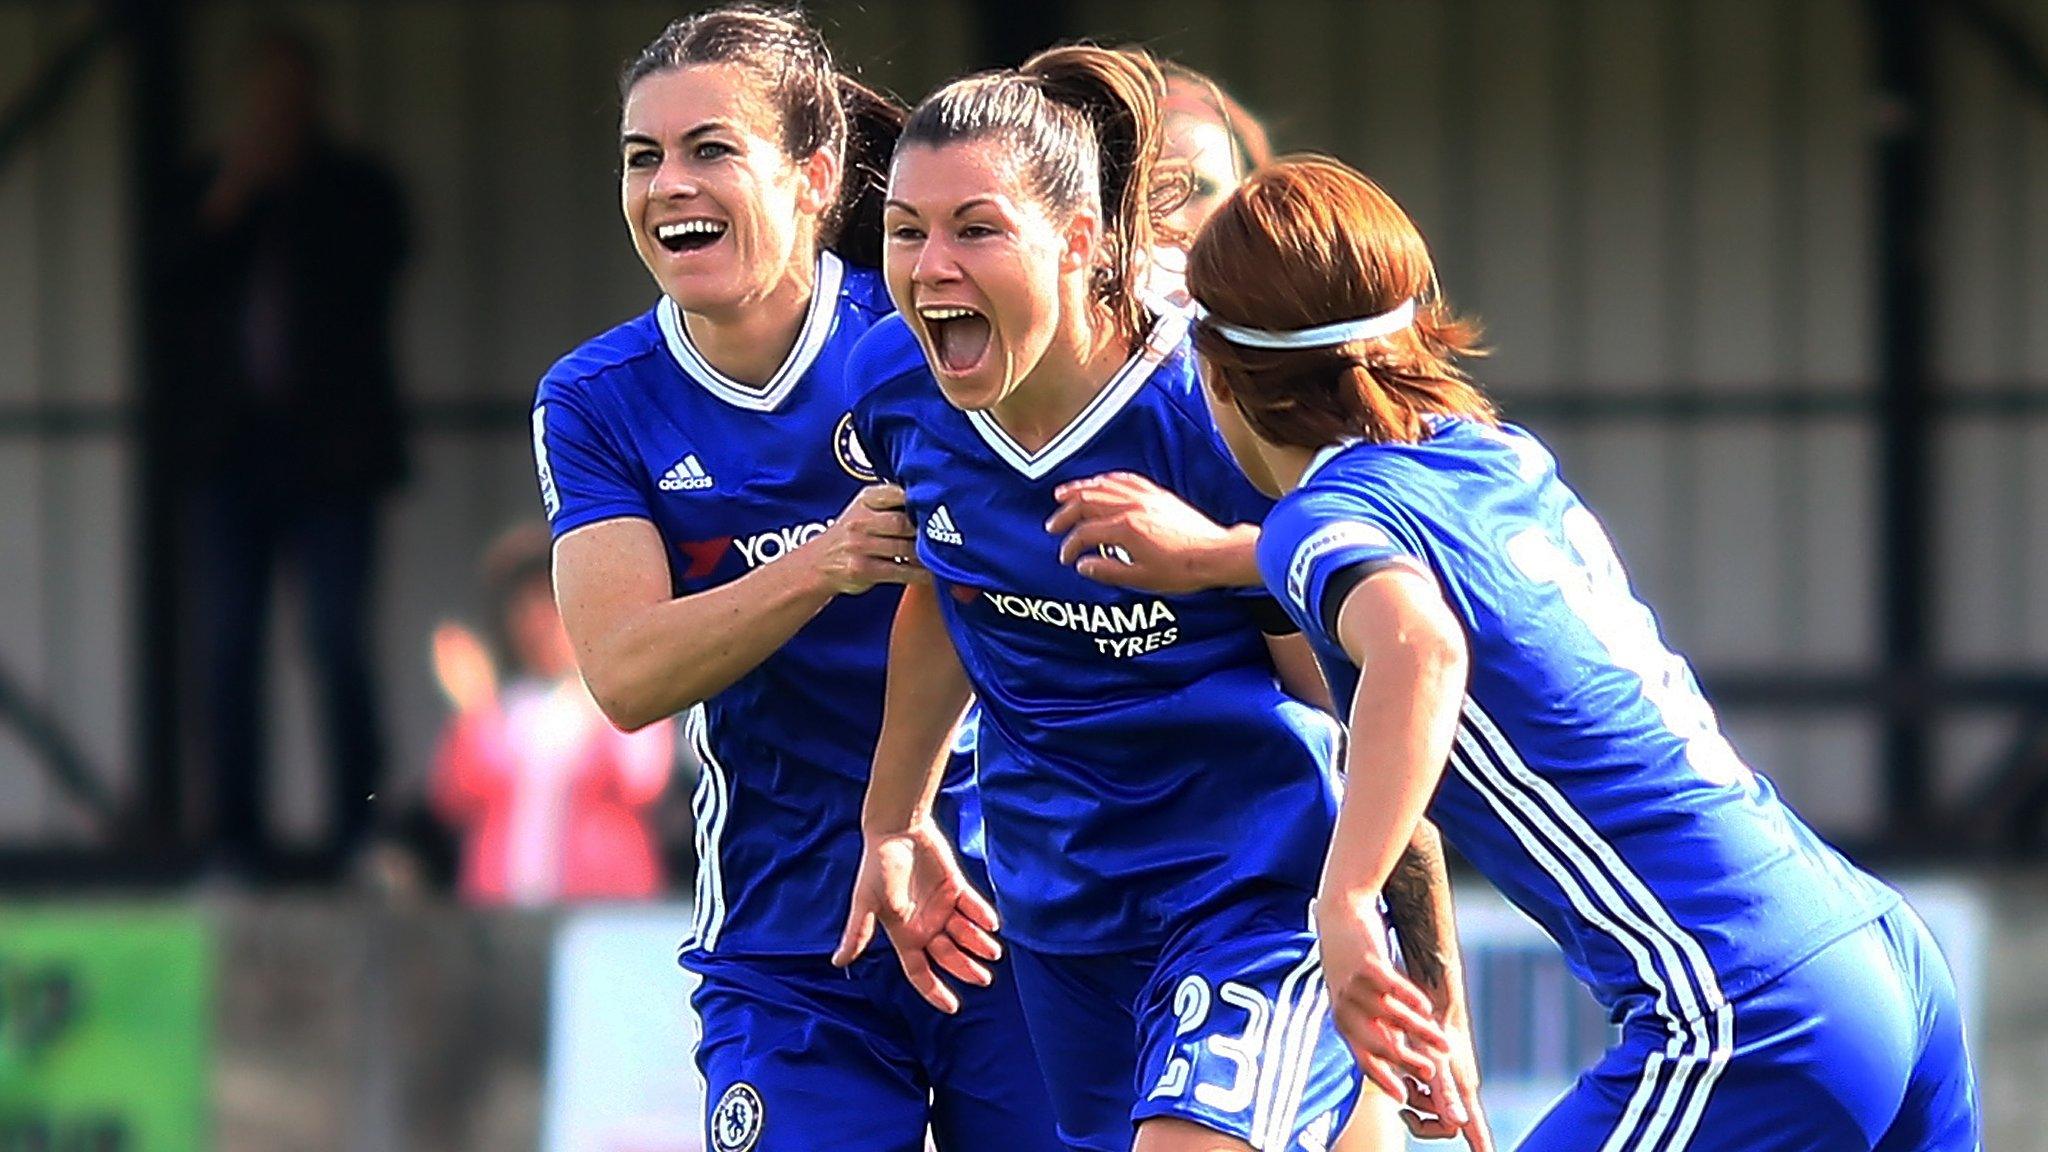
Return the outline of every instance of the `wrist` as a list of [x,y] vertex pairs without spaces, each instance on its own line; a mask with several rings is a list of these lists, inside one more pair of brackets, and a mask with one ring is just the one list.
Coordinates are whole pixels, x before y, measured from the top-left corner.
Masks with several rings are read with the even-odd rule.
[[1193,575],[1206,588],[1233,588],[1258,586],[1261,580],[1256,561],[1256,546],[1259,530],[1256,525],[1242,524],[1225,527],[1196,550],[1192,558]]
[[919,807],[906,812],[871,812],[864,810],[861,819],[861,830],[864,839],[871,842],[892,837],[913,834],[931,822],[932,816],[929,808]]

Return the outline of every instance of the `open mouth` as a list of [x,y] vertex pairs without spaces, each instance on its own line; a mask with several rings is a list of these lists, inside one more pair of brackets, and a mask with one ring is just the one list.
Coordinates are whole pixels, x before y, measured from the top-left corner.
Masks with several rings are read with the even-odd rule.
[[985,358],[991,345],[992,327],[986,316],[970,308],[949,305],[921,306],[918,313],[928,332],[941,369],[950,375],[964,375],[979,367]]
[[700,251],[716,243],[728,230],[729,226],[722,222],[703,219],[695,219],[660,225],[655,229],[655,238],[670,253],[682,254]]

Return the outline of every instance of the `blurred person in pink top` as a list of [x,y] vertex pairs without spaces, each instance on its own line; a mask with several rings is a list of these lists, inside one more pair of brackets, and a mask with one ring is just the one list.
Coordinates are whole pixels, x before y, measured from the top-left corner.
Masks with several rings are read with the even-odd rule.
[[550,575],[550,540],[544,525],[515,527],[498,538],[486,553],[484,572],[499,647],[518,673],[501,686],[489,646],[469,629],[450,621],[437,627],[433,637],[434,672],[456,712],[441,740],[430,785],[433,808],[462,838],[459,891],[473,903],[534,905],[564,900],[650,898],[663,891],[665,877],[648,816],[667,784],[676,754],[672,722],[663,720],[630,734],[617,730],[605,719],[577,672],[570,642],[557,610]]

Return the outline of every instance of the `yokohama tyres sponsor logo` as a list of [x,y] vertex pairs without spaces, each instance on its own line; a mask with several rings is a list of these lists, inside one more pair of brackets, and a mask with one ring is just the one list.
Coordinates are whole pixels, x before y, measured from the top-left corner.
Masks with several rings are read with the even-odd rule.
[[1158,599],[1131,604],[1100,604],[1060,601],[984,590],[981,597],[1000,615],[1091,637],[1099,653],[1122,658],[1140,655],[1170,645],[1178,640],[1177,618],[1169,605]]

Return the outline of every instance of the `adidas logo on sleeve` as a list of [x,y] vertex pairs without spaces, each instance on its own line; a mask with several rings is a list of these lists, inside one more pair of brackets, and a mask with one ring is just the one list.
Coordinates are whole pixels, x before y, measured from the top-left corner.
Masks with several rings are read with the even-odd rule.
[[715,485],[714,479],[704,470],[695,454],[688,454],[673,465],[658,481],[659,488],[664,491],[690,491],[710,489]]
[[952,545],[962,545],[963,539],[945,505],[941,504],[928,519],[925,528],[926,535],[935,542]]

